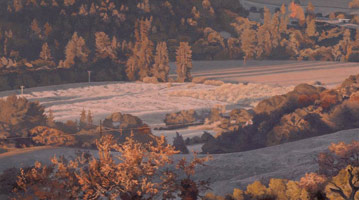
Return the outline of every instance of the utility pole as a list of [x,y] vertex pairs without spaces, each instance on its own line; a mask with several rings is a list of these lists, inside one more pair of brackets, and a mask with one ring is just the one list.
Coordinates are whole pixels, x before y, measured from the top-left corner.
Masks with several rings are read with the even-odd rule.
[[21,95],[23,95],[24,90],[24,86],[22,85],[20,86],[21,90]]
[[91,80],[91,72],[93,71],[87,71],[88,73],[88,81],[90,84]]

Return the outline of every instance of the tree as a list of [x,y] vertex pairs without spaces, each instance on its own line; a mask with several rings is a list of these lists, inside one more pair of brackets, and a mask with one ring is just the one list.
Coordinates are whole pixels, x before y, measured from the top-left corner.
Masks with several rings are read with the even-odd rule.
[[68,68],[72,67],[75,63],[75,58],[79,58],[82,63],[87,62],[88,53],[86,52],[88,51],[86,47],[85,41],[81,36],[79,37],[76,31],[73,35],[72,37],[66,46],[65,51],[66,58],[64,62],[63,63],[63,67]]
[[52,60],[51,51],[47,43],[44,43],[42,46],[42,51],[40,53],[40,58],[43,60],[47,61]]
[[291,18],[295,18],[298,19],[300,24],[304,24],[305,22],[305,14],[303,8],[299,5],[298,5],[292,1],[289,7],[289,9],[291,12],[290,16]]
[[168,81],[168,76],[170,68],[169,65],[169,60],[167,46],[166,42],[161,42],[157,44],[156,50],[156,54],[154,58],[154,62],[155,62],[152,69],[151,68],[152,75],[161,81],[166,82]]
[[177,81],[182,82],[191,81],[192,77],[190,71],[192,68],[192,52],[191,48],[188,43],[189,42],[180,42],[180,46],[178,48],[176,52],[176,56],[177,74]]
[[241,48],[244,53],[244,63],[246,63],[246,60],[253,58],[255,56],[256,40],[256,32],[249,26],[246,28],[245,28],[240,36],[241,44]]
[[359,8],[359,0],[354,0],[350,2],[349,2],[348,6],[350,7],[348,8]]
[[108,57],[115,60],[116,56],[112,47],[110,39],[106,33],[102,32],[96,32],[95,34],[96,40],[95,38],[96,50],[96,57],[103,59],[107,58]]
[[178,131],[177,133],[176,131],[176,136],[173,141],[173,145],[175,149],[175,150],[179,151],[184,154],[188,154],[189,152],[183,139],[182,135],[179,135]]
[[93,118],[92,114],[90,110],[88,110],[87,117],[87,126],[89,129],[93,127],[94,123],[93,125]]
[[[157,138],[154,143],[145,144],[137,143],[129,136],[123,144],[116,143],[113,136],[107,135],[96,141],[99,157],[88,154],[79,155],[76,159],[68,161],[62,158],[53,157],[52,164],[47,166],[40,163],[36,162],[34,167],[26,171],[22,169],[17,182],[16,199],[27,199],[31,198],[44,199],[114,199],[130,200],[151,199],[174,199],[175,193],[180,192],[179,196],[188,197],[186,194],[193,195],[192,189],[196,188],[201,192],[201,188],[209,186],[205,181],[193,181],[191,177],[195,172],[196,166],[205,164],[209,157],[199,158],[195,155],[192,161],[188,163],[183,159],[176,164],[176,170],[169,170],[168,167],[174,162],[172,155],[179,153],[171,146],[166,144],[164,136]],[[192,188],[185,188],[184,182],[192,183]],[[191,196],[193,200],[198,198],[198,192],[195,196]],[[113,152],[118,152],[116,157]],[[183,178],[183,172],[186,178]]]
[[143,80],[143,78],[150,76],[151,69],[153,56],[153,43],[148,37],[149,32],[151,25],[152,19],[147,20],[137,20],[135,27],[135,35],[136,41],[134,46],[132,49],[132,53],[129,57],[126,64],[126,74],[130,80]]
[[280,11],[281,11],[280,19],[279,32],[282,33],[286,33],[287,29],[287,26],[289,22],[289,19],[286,13],[286,8],[285,4],[282,4]]
[[67,146],[74,145],[75,143],[75,137],[71,135],[65,133],[59,130],[52,128],[51,128],[44,126],[38,126],[30,130],[30,135],[32,139],[36,144],[47,145],[61,146],[65,145]]
[[315,7],[314,6],[310,1],[307,6],[307,12],[310,17],[313,18],[315,17]]
[[40,28],[36,19],[33,19],[33,20],[31,24],[31,29],[37,36],[41,37],[40,35],[41,31],[41,28]]
[[358,192],[359,190],[359,168],[357,167],[349,166],[341,170],[337,176],[333,177],[329,183],[326,188],[326,192],[329,199],[348,200],[354,200],[359,198]]
[[87,120],[86,113],[85,109],[83,109],[80,115],[80,120],[79,125],[80,129],[82,129],[86,127],[87,127]]
[[53,112],[50,108],[47,118],[47,125],[50,127],[54,127],[55,125],[54,117]]
[[46,117],[44,113],[44,107],[39,104],[39,102],[29,102],[26,98],[14,96],[9,96],[5,99],[0,99],[0,127],[4,127],[1,125],[6,125],[7,128],[3,129],[2,128],[2,132],[8,132],[12,136],[22,136],[22,134],[27,134],[28,130],[33,128],[33,127],[46,124]]
[[315,19],[313,18],[307,17],[307,21],[306,34],[310,37],[316,36],[319,34],[316,32],[316,28]]

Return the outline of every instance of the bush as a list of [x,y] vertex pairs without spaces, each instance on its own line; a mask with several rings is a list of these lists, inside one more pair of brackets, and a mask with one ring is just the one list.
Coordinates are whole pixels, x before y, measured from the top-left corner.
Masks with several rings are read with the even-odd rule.
[[61,131],[56,129],[43,126],[38,126],[30,130],[30,137],[31,135],[33,141],[37,144],[48,145],[60,146],[67,145],[65,146],[70,146],[75,144],[75,137],[71,135],[65,133]]
[[[34,167],[26,171],[21,168],[17,183],[18,188],[15,192],[16,199],[27,199],[31,198],[42,199],[114,199],[119,198],[124,200],[157,199],[155,198],[168,199],[173,199],[178,192],[184,197],[192,197],[197,199],[200,191],[208,186],[208,181],[195,181],[190,178],[195,172],[196,166],[201,165],[209,159],[208,157],[200,158],[195,155],[192,161],[188,162],[184,159],[180,160],[176,165],[176,170],[166,170],[173,162],[172,155],[178,153],[172,146],[166,145],[164,137],[158,138],[155,145],[151,143],[145,144],[136,143],[131,137],[127,138],[126,142],[122,144],[115,143],[113,136],[107,135],[96,142],[99,153],[99,159],[89,154],[82,154],[73,160],[69,161],[63,158],[53,157],[51,165],[47,166],[40,163],[36,162]],[[113,151],[119,152],[118,156],[113,156]]]
[[23,134],[27,134],[27,131],[37,126],[46,124],[46,117],[44,113],[44,107],[37,102],[29,102],[26,98],[20,97],[14,95],[0,100],[0,123],[6,125],[6,130],[4,130],[4,126],[2,126],[3,131],[11,133],[9,137],[16,136],[22,136]]

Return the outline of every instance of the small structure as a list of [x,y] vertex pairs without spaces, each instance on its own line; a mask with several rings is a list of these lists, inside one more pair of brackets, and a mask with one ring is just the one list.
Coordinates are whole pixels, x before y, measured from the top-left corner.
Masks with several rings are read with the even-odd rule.
[[90,84],[91,80],[91,72],[93,71],[88,71],[88,81]]
[[25,86],[21,85],[23,86],[20,86],[21,91],[21,95],[23,95]]

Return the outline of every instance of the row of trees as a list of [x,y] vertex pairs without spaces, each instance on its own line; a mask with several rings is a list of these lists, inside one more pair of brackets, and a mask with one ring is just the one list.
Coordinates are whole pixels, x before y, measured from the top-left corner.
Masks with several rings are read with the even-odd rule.
[[[243,56],[244,60],[251,59],[271,59],[275,58],[280,59],[315,60],[342,61],[355,60],[359,44],[358,30],[354,41],[350,29],[326,26],[317,27],[315,20],[315,12],[313,4],[309,4],[305,15],[303,9],[298,5],[292,3],[289,8],[292,12],[288,15],[284,3],[280,10],[272,15],[267,7],[264,10],[264,15],[263,24],[259,24],[251,21],[245,18],[237,18],[236,22],[232,24],[238,35],[238,46],[233,48],[232,52],[243,52]],[[298,27],[288,27],[289,17],[293,20],[298,20]]]

